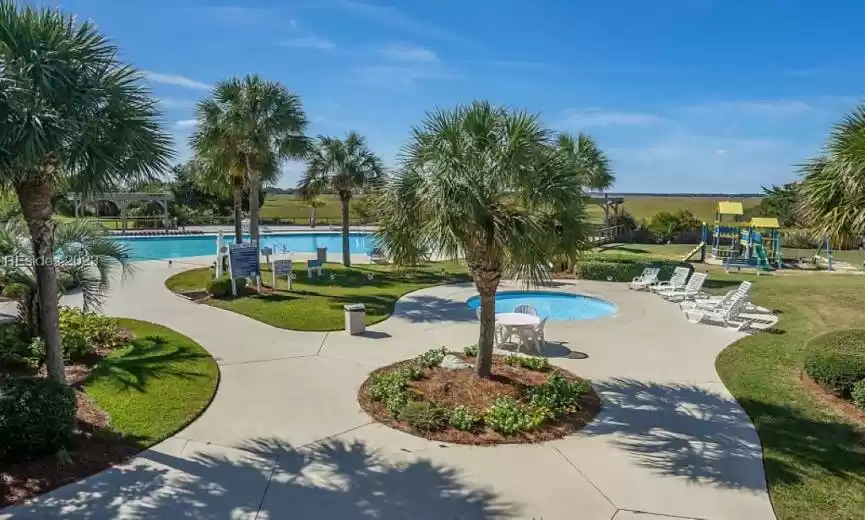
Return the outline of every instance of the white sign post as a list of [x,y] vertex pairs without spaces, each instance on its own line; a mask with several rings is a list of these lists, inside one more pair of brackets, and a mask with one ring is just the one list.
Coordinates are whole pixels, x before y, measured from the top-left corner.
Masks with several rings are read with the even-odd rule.
[[272,268],[273,280],[273,288],[276,289],[276,284],[277,276],[286,276],[288,288],[289,292],[292,288],[292,276],[293,269],[291,260],[274,260]]

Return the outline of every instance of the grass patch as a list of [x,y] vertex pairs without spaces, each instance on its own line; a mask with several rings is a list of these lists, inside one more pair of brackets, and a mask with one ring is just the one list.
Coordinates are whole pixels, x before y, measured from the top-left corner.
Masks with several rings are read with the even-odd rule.
[[144,448],[162,440],[182,428],[206,407],[216,390],[219,374],[217,364],[205,349],[187,337],[163,326],[131,319],[118,319],[119,326],[133,331],[136,338],[129,346],[115,350],[100,362],[84,383],[85,390],[110,417],[112,426],[120,434]]
[[752,290],[755,303],[781,312],[775,333],[759,333],[740,340],[729,347],[717,358],[716,367],[727,387],[745,409],[757,427],[764,449],[764,460],[772,500],[779,520],[817,518],[826,520],[865,519],[865,426],[832,409],[806,388],[800,379],[808,339],[829,330],[865,327],[865,279],[860,276],[797,273],[774,276],[735,275],[713,270],[710,281],[719,292],[740,280],[747,279],[756,282]]
[[[406,271],[387,266],[372,265],[347,268],[338,264],[326,264],[323,277],[308,279],[306,269],[298,263],[294,272],[296,276],[292,290],[288,291],[285,277],[278,279],[276,291],[269,291],[272,277],[269,265],[262,265],[263,293],[222,300],[208,299],[208,304],[238,313],[277,327],[296,330],[319,331],[341,330],[344,326],[344,304],[361,303],[366,306],[365,324],[369,325],[382,321],[392,314],[396,301],[406,293],[426,287],[452,281],[469,281],[466,266],[456,263],[437,263]],[[201,268],[177,274],[166,281],[166,287],[175,292],[203,289],[212,275],[211,268]]]

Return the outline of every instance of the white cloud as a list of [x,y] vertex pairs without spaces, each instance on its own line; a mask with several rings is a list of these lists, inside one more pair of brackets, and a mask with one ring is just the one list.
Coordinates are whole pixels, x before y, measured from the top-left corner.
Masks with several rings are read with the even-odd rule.
[[728,152],[728,150],[724,149],[716,149],[714,153],[716,154],[714,155],[726,155]]
[[405,44],[393,43],[381,47],[377,49],[376,53],[386,59],[396,61],[426,63],[438,61],[438,56],[434,51],[421,47]]
[[168,108],[190,108],[195,106],[196,102],[192,100],[175,98],[158,98],[157,100],[163,107]]
[[556,126],[577,129],[593,127],[632,126],[650,126],[666,122],[665,118],[649,113],[614,111],[606,111],[595,108],[580,111],[572,110],[566,110],[564,116]]
[[281,42],[281,46],[290,47],[312,49],[322,51],[329,51],[336,48],[336,44],[328,39],[316,36],[301,36],[287,39]]
[[175,123],[177,127],[187,129],[196,127],[198,123],[196,119],[189,119],[185,120],[180,120]]
[[390,6],[375,5],[355,0],[338,0],[335,5],[343,10],[383,25],[387,25],[401,29],[414,35],[446,41],[457,44],[469,44],[466,39],[449,31],[410,17]]
[[822,113],[823,109],[808,102],[800,100],[785,100],[743,100],[710,102],[682,107],[683,112],[695,114],[707,114],[740,115],[766,117],[785,117]]
[[211,85],[201,82],[179,75],[165,74],[149,71],[144,71],[144,73],[149,80],[154,83],[166,84],[178,86],[191,89],[205,90],[209,90],[213,88]]
[[432,63],[433,66],[421,66],[377,65],[362,67],[356,70],[356,78],[359,82],[389,88],[404,88],[422,80],[441,80],[452,79],[457,77],[444,67]]

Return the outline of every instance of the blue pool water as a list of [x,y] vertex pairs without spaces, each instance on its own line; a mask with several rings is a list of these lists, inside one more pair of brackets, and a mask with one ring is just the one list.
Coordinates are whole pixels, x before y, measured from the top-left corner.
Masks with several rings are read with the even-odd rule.
[[[136,260],[150,260],[211,255],[216,255],[216,235],[191,235],[189,236],[164,236],[120,238],[116,240],[132,249],[132,258]],[[326,247],[329,253],[342,253],[342,238],[340,233],[274,233],[261,236],[261,247],[271,247],[277,254],[285,250],[289,252],[314,253],[318,247]],[[350,249],[353,254],[368,254],[374,246],[374,239],[370,234],[352,233],[350,237]],[[233,235],[225,234],[226,243],[232,243],[234,239]]]
[[[508,291],[496,293],[496,312],[514,312],[517,306],[527,304],[533,306],[541,318],[547,318],[551,321],[563,321],[595,319],[612,315],[618,311],[616,305],[603,300],[581,295],[553,292],[531,291]],[[479,296],[475,296],[467,300],[468,307],[473,310],[477,309],[480,305]]]

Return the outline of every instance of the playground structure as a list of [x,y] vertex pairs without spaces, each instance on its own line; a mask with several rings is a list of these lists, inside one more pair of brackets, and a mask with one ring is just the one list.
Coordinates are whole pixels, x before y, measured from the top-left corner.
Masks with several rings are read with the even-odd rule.
[[701,243],[690,252],[686,260],[700,252],[702,262],[725,266],[727,269],[753,268],[766,271],[782,267],[780,226],[776,217],[755,217],[748,221],[743,220],[744,211],[741,202],[724,201],[717,204],[713,224],[703,223]]

